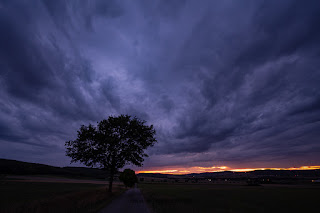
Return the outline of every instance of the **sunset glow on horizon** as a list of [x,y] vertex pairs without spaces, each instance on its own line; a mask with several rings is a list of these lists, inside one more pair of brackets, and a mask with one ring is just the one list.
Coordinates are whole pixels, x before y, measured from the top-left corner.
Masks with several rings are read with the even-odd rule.
[[212,167],[195,167],[185,168],[165,169],[145,170],[138,171],[136,172],[137,174],[144,173],[150,173],[169,174],[180,175],[194,173],[217,172],[229,171],[236,172],[248,172],[258,170],[311,170],[320,169],[320,166],[303,166],[299,167],[279,168],[232,168],[225,166],[220,166],[216,167],[214,166]]

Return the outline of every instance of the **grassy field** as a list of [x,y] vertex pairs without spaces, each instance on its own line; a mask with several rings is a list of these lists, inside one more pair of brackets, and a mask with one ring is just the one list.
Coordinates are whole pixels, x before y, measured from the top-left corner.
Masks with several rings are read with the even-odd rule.
[[122,186],[114,186],[114,195],[111,197],[106,191],[106,186],[104,185],[79,183],[52,183],[30,182],[0,181],[0,213],[37,212],[96,212],[104,206],[113,198],[125,190]]
[[151,209],[156,213],[200,213],[213,212],[217,213],[228,212],[261,212],[270,213],[279,212],[283,213],[300,212],[318,212],[318,207],[320,192],[320,188],[313,186],[281,186],[261,186],[219,185],[184,184],[138,184],[141,189],[147,202]]

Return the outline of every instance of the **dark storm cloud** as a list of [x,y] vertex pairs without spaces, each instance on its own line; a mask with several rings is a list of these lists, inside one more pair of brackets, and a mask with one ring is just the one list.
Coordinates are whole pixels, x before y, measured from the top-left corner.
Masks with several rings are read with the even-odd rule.
[[81,124],[94,123],[110,115],[126,113],[140,117],[155,125],[159,143],[148,151],[151,157],[145,162],[147,167],[177,165],[210,166],[217,164],[240,165],[247,162],[272,162],[318,163],[320,127],[320,58],[319,1],[280,1],[204,1],[200,2],[175,0],[168,1],[0,1],[0,141],[1,156],[65,165],[68,160],[63,157],[65,141],[74,138],[77,130]]
[[[64,1],[59,2],[55,5],[44,5],[39,1],[34,1],[32,5],[21,2],[8,2],[1,3],[0,24],[0,50],[1,86],[2,90],[1,95],[1,141],[47,147],[47,152],[63,151],[61,148],[64,140],[70,136],[69,130],[74,129],[72,122],[83,123],[97,119],[100,112],[91,103],[91,98],[95,99],[97,106],[107,101],[111,106],[118,101],[111,93],[111,88],[107,89],[109,94],[102,93],[95,94],[97,89],[90,85],[96,80],[89,61],[82,57],[71,36],[74,31],[67,29],[74,27],[72,22],[74,17],[67,11],[71,7]],[[104,83],[102,89],[107,88],[109,84]],[[2,151],[8,144],[2,143]],[[76,23],[78,28],[85,23]],[[90,18],[90,14],[85,18]]]

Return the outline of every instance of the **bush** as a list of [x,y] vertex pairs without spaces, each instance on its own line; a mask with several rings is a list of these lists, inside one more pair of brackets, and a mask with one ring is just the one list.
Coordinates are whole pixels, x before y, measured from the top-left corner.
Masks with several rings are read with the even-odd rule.
[[134,171],[130,169],[126,169],[120,174],[119,178],[124,184],[127,187],[133,187],[135,183],[139,182],[138,181],[137,176],[136,176]]

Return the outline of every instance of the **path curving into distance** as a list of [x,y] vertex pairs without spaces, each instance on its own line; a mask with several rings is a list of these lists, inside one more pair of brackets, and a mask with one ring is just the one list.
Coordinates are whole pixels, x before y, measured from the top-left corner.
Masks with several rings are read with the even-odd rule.
[[136,188],[134,188],[128,190],[117,198],[115,199],[103,209],[98,213],[150,213],[145,202],[141,193],[140,189]]

